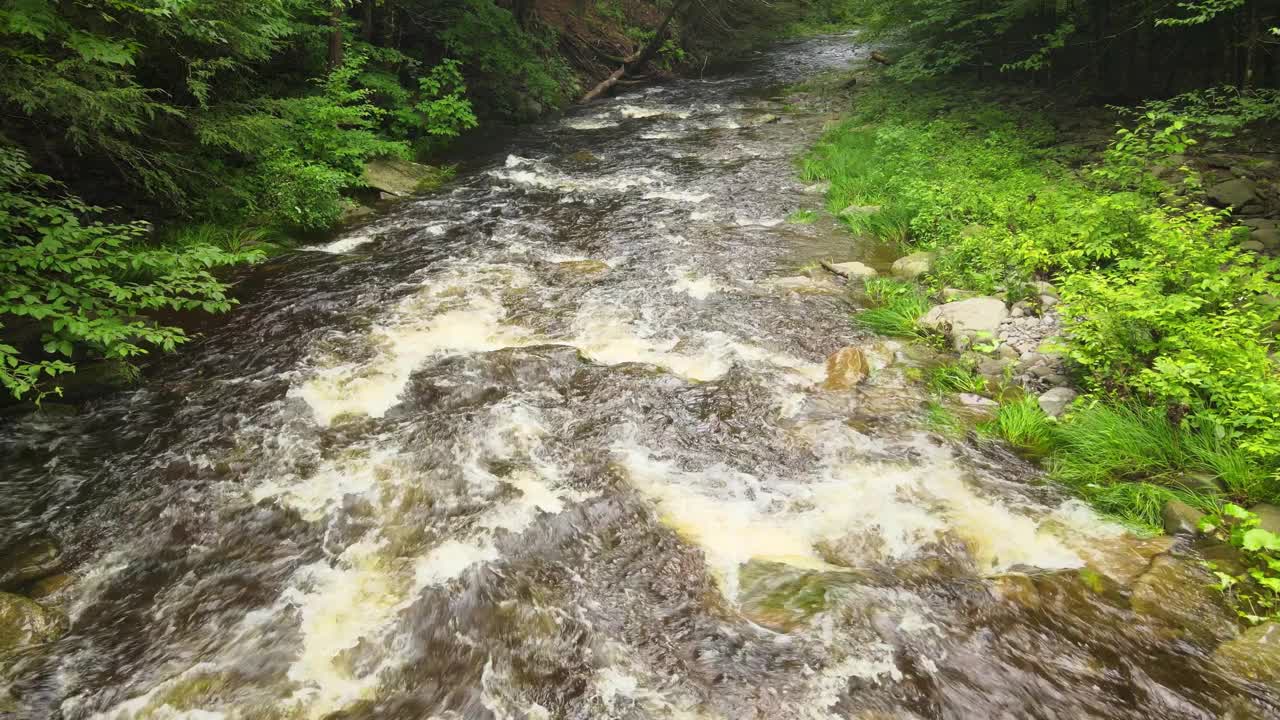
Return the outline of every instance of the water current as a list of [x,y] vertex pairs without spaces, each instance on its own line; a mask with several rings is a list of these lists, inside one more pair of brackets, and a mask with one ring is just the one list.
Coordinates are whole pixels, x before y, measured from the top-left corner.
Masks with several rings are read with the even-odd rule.
[[[178,354],[155,362],[141,387],[91,401],[77,414],[38,413],[10,420],[0,433],[4,478],[0,546],[38,527],[62,539],[77,581],[62,594],[72,629],[13,682],[21,717],[114,720],[578,718],[1247,718],[1278,712],[1274,696],[1214,668],[1209,645],[1131,611],[1123,588],[1157,551],[1044,483],[1033,467],[995,446],[943,440],[922,430],[924,393],[907,370],[919,362],[908,347],[855,332],[840,283],[798,271],[816,258],[854,259],[852,239],[829,223],[787,224],[788,213],[823,201],[796,178],[794,160],[835,115],[822,100],[786,107],[783,86],[855,63],[863,53],[849,37],[783,44],[730,73],[636,89],[527,130],[475,158],[444,191],[407,202],[325,244],[270,261],[239,278],[240,306]],[[826,355],[844,346],[862,346],[874,368],[868,383],[844,391],[823,385]],[[1081,582],[1081,568],[1096,570],[1107,581]]]

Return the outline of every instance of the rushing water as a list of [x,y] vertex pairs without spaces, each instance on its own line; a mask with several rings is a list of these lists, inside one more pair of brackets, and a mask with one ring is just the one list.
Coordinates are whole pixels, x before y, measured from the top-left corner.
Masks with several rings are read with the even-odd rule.
[[[913,360],[903,348],[854,333],[840,286],[796,272],[816,256],[849,259],[850,240],[828,224],[787,225],[786,214],[821,202],[795,179],[793,160],[832,115],[819,101],[770,123],[778,88],[856,59],[847,37],[781,46],[737,74],[641,89],[531,130],[477,162],[443,193],[408,203],[323,247],[281,258],[242,279],[242,306],[178,355],[161,361],[140,389],[96,401],[74,417],[45,413],[14,421],[4,433],[3,542],[42,526],[64,540],[78,580],[64,595],[73,628],[49,653],[23,667],[14,689],[26,718],[77,718],[1244,718],[1277,710],[1264,691],[1214,670],[1207,646],[1133,614],[1115,582],[1103,593],[1078,580],[1083,565],[1132,581],[1153,551],[1040,483],[1033,468],[998,450],[945,442],[921,431],[923,393],[905,376]],[[823,358],[844,345],[863,345],[877,371],[857,390],[825,389]]]

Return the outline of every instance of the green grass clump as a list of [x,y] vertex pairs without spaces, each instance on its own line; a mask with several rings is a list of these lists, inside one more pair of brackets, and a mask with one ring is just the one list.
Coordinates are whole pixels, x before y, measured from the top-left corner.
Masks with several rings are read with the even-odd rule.
[[873,277],[864,279],[865,295],[869,307],[854,316],[855,325],[878,334],[903,337],[924,337],[924,332],[917,324],[917,320],[929,309],[930,304],[926,295],[914,285],[887,278]]
[[930,369],[927,373],[927,386],[934,394],[961,393],[983,394],[988,390],[986,379],[971,366],[960,363],[947,363]]
[[924,424],[927,429],[949,438],[957,439],[963,436],[966,429],[964,422],[960,420],[953,411],[940,402],[930,400],[925,407],[925,420]]
[[794,224],[811,224],[817,220],[818,216],[817,212],[810,209],[800,209],[793,212],[787,217],[787,221]]
[[1275,479],[1253,463],[1248,456],[1225,438],[1220,428],[1204,422],[1184,427],[1175,425],[1156,409],[1131,405],[1110,406],[1100,404],[1085,409],[1073,415],[1070,422],[1063,424],[1054,470],[1056,476],[1073,484],[1099,483],[1118,480],[1139,479],[1164,485],[1182,486],[1190,472],[1218,478],[1230,495],[1243,499],[1269,499],[1276,495],[1277,485]]
[[984,432],[1003,439],[1013,446],[1036,456],[1042,456],[1050,452],[1054,443],[1055,423],[1040,409],[1034,397],[1027,396],[1015,401],[1006,403],[1001,405],[996,417],[979,428]]

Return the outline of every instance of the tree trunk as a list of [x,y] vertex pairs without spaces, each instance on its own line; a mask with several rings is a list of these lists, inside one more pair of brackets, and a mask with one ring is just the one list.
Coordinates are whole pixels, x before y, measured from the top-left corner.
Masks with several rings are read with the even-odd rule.
[[335,3],[330,13],[330,31],[328,47],[328,65],[331,70],[342,65],[344,59],[343,54],[343,45],[344,41],[342,28],[343,10],[340,4]]
[[362,22],[362,36],[365,41],[372,44],[374,41],[375,32],[374,15],[374,10],[375,0],[363,0],[363,4],[362,9],[363,13]]

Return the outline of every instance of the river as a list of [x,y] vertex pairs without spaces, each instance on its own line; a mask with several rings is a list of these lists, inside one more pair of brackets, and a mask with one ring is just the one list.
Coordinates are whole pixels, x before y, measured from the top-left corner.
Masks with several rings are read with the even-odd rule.
[[[806,225],[784,221],[797,208],[821,208],[821,197],[797,179],[794,162],[840,107],[818,97],[788,106],[783,87],[858,60],[864,52],[847,36],[784,43],[731,73],[640,88],[532,128],[475,159],[442,192],[407,202],[326,244],[270,261],[239,280],[240,306],[176,355],[155,361],[141,387],[90,402],[77,414],[41,413],[10,421],[0,434],[4,470],[3,541],[40,527],[61,538],[77,581],[61,595],[72,629],[14,681],[22,717],[75,719],[460,718],[1249,718],[1280,712],[1273,695],[1212,665],[1213,644],[1131,610],[1128,586],[1164,544],[1132,537],[1042,481],[1038,470],[997,445],[946,440],[924,430],[924,392],[910,370],[924,361],[911,348],[854,330],[847,295],[836,279],[801,272],[817,258],[857,259],[852,239],[828,220]],[[850,390],[825,385],[824,358],[844,346],[862,346],[874,367],[870,380]]]

